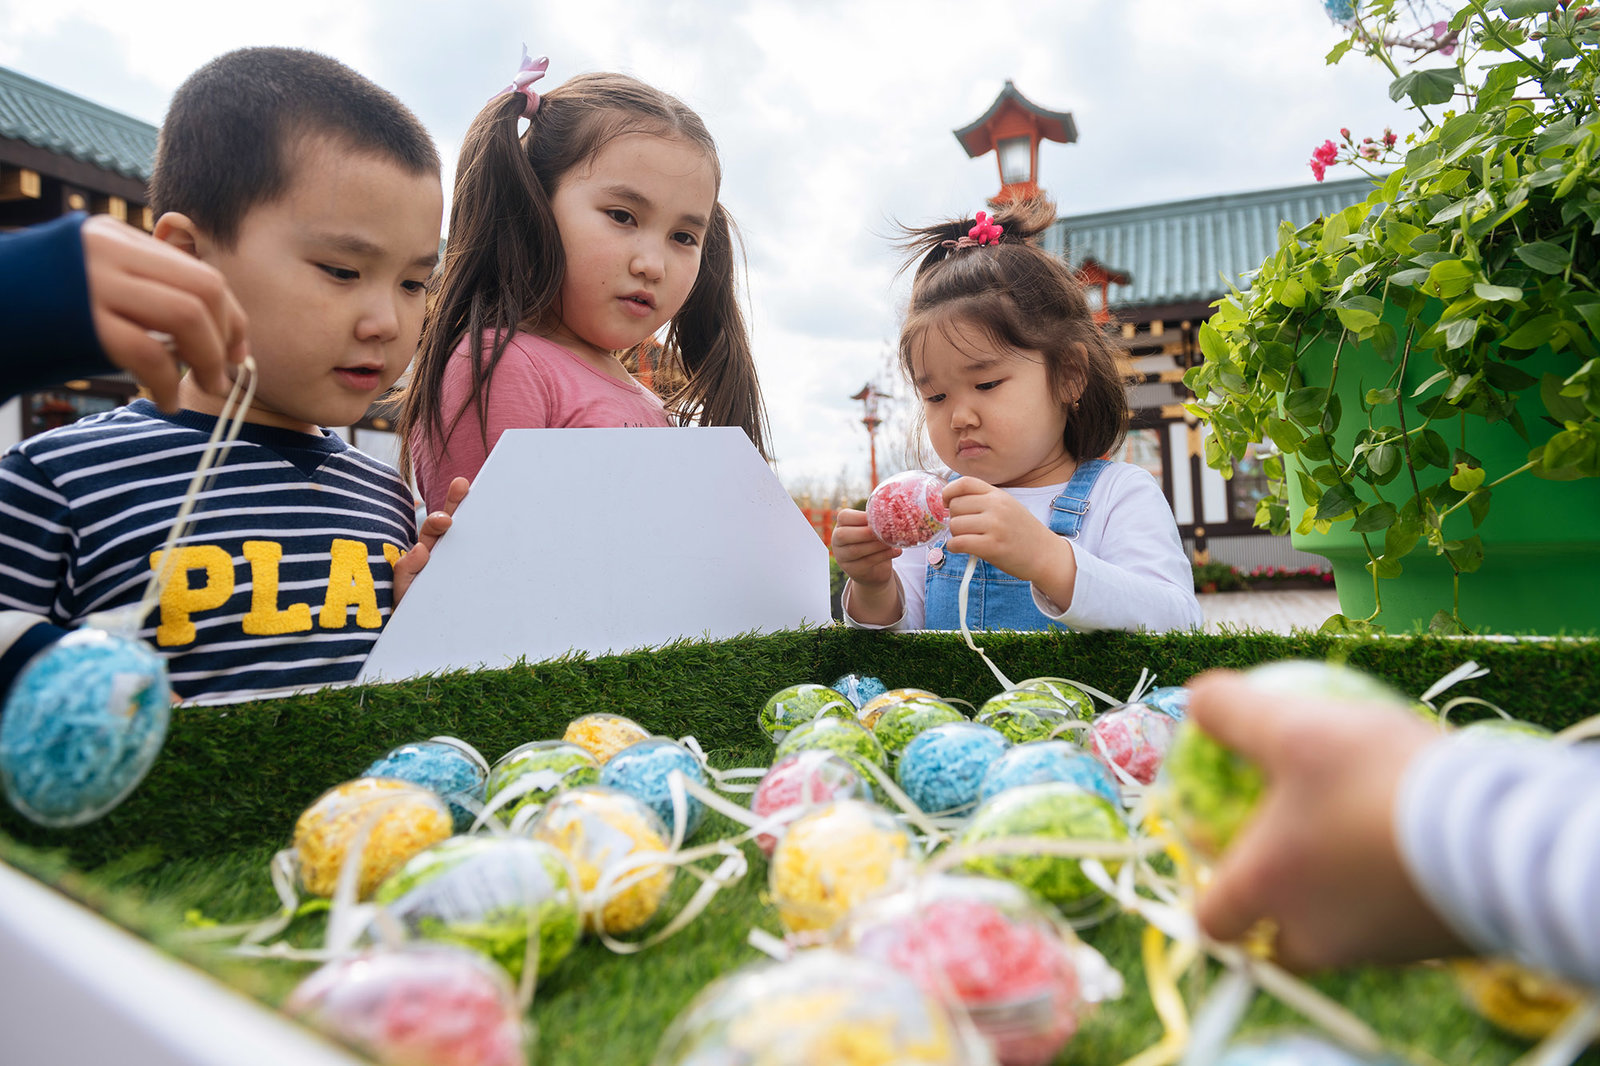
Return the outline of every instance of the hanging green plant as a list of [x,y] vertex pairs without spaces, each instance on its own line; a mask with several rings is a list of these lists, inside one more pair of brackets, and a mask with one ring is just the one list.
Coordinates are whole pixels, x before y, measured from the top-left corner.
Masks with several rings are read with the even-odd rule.
[[[1409,99],[1422,125],[1401,147],[1394,136],[1325,143],[1312,157],[1315,172],[1338,161],[1381,170],[1369,198],[1300,228],[1283,224],[1278,248],[1241,290],[1230,292],[1198,334],[1204,360],[1184,377],[1197,398],[1188,408],[1210,425],[1205,460],[1228,477],[1249,446],[1269,440],[1279,454],[1264,463],[1273,489],[1259,504],[1255,523],[1333,558],[1344,612],[1323,628],[1337,632],[1411,627],[1417,613],[1386,608],[1387,583],[1414,568],[1444,573],[1437,609],[1419,620],[1439,632],[1486,628],[1462,578],[1484,569],[1492,525],[1539,524],[1596,539],[1600,515],[1600,471],[1600,49],[1600,11],[1544,0],[1466,4],[1437,33],[1431,56],[1452,58],[1454,65],[1402,72],[1393,55],[1397,0],[1358,3],[1349,37],[1329,54],[1330,64],[1352,51],[1381,58],[1395,74],[1390,96]],[[1513,627],[1600,628],[1599,587],[1593,601],[1547,622],[1514,621]],[[1537,534],[1514,533],[1508,555],[1539,554]],[[1576,503],[1580,517],[1560,519],[1551,501]],[[1571,585],[1554,592],[1570,599],[1590,593]]]

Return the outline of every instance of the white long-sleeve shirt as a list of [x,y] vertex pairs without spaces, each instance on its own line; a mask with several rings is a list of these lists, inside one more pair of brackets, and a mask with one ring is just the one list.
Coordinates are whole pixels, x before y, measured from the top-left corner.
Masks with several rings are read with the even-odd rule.
[[1402,858],[1418,890],[1443,919],[1475,949],[1600,988],[1600,818],[1600,745],[1568,745],[1545,741],[1511,742],[1468,735],[1453,736],[1430,746],[1407,769],[1396,801],[1395,826]]
[[[1172,511],[1153,475],[1141,467],[1114,461],[1100,475],[1089,496],[1091,503],[1078,536],[1072,543],[1078,568],[1072,604],[1063,611],[1033,588],[1034,603],[1047,617],[1075,630],[1121,629],[1158,631],[1202,627],[1204,618],[1194,593],[1192,570],[1178,534]],[[900,620],[881,626],[863,625],[849,615],[849,587],[844,598],[845,624],[856,627],[910,630],[924,629],[927,545],[905,549],[893,563],[904,609]],[[1034,488],[1004,489],[1046,526],[1051,504],[1065,487],[1066,482]]]

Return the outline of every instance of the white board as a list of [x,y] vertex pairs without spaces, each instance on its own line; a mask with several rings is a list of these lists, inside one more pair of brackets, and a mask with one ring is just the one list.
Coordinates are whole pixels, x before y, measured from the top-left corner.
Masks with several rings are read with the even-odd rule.
[[593,654],[618,653],[687,638],[721,639],[752,631],[770,632],[830,622],[827,549],[744,434],[733,428],[511,430],[502,435],[429,562],[376,642],[358,681],[394,680],[455,668],[505,668],[523,656],[533,662],[577,651]]

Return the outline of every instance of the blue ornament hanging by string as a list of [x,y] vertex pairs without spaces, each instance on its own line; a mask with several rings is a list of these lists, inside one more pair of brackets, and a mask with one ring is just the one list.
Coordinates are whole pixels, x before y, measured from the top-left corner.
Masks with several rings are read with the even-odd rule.
[[1345,23],[1354,19],[1357,5],[1355,0],[1323,0],[1323,5],[1326,12],[1334,22]]
[[142,782],[160,751],[168,729],[172,698],[164,658],[141,639],[87,626],[70,633],[37,654],[16,677],[0,715],[0,783],[9,802],[29,820],[51,828],[76,826],[99,818],[115,807]]
[[0,711],[0,789],[23,816],[48,827],[69,827],[92,821],[114,808],[142,782],[165,741],[173,698],[164,658],[138,637],[141,625],[161,601],[161,593],[177,570],[178,553],[174,550],[190,528],[193,508],[241,429],[254,396],[257,379],[255,361],[246,355],[160,550],[151,557],[152,569],[139,601],[89,616],[84,626],[36,654],[17,675]]

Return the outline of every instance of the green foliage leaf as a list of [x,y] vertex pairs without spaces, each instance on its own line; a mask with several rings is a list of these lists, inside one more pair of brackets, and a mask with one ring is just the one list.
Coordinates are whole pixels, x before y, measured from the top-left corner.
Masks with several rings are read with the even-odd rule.
[[1344,327],[1354,332],[1360,332],[1374,327],[1380,320],[1383,310],[1383,304],[1375,298],[1364,296],[1356,296],[1345,299],[1334,305],[1337,316]]
[[1595,441],[1580,429],[1571,429],[1556,434],[1544,445],[1543,466],[1550,470],[1570,469],[1581,472],[1582,467],[1593,460],[1595,453]]
[[1558,6],[1558,0],[1504,0],[1493,9],[1500,11],[1509,19],[1517,19],[1540,13],[1554,11]]
[[1353,489],[1342,483],[1333,486],[1324,494],[1318,503],[1315,517],[1319,520],[1339,518],[1355,509],[1359,501]]
[[1385,443],[1371,450],[1367,455],[1368,469],[1381,482],[1385,481],[1399,470],[1401,463],[1401,451],[1396,445]]
[[1303,425],[1313,426],[1321,419],[1323,410],[1328,400],[1328,390],[1324,388],[1301,388],[1289,392],[1284,399],[1284,409],[1289,416]]
[[1470,632],[1456,615],[1446,609],[1440,609],[1430,621],[1428,628],[1429,632],[1436,635],[1466,635]]
[[1480,568],[1484,557],[1484,552],[1481,537],[1474,535],[1473,537],[1457,541],[1451,541],[1444,544],[1444,550],[1456,567],[1465,573],[1474,572]]
[[1492,361],[1485,363],[1485,377],[1495,387],[1509,391],[1520,391],[1538,383],[1538,379],[1510,363]]
[[1328,438],[1320,432],[1314,432],[1304,438],[1299,449],[1299,454],[1302,458],[1315,462],[1325,462],[1331,458],[1331,447]]
[[1358,533],[1373,532],[1386,529],[1394,523],[1397,516],[1395,507],[1387,502],[1381,502],[1363,510],[1352,523],[1351,530]]
[[1430,268],[1427,281],[1423,286],[1423,290],[1429,294],[1444,299],[1450,299],[1461,294],[1471,287],[1478,272],[1461,259],[1445,259],[1435,264]]
[[1461,75],[1454,67],[1414,71],[1404,75],[1392,82],[1389,91],[1390,98],[1398,103],[1402,98],[1409,98],[1414,105],[1425,106],[1446,103],[1453,98],[1456,86],[1461,82]]
[[1480,489],[1472,494],[1468,501],[1468,509],[1472,516],[1474,528],[1480,526],[1490,510],[1492,492],[1486,489]]
[[1392,559],[1385,556],[1381,556],[1368,561],[1365,568],[1370,572],[1381,578],[1392,579],[1400,576],[1403,572],[1402,564],[1396,559]]
[[1452,349],[1458,349],[1466,346],[1471,342],[1479,327],[1478,319],[1474,316],[1454,320],[1447,323],[1444,331],[1447,348]]
[[1477,282],[1472,287],[1475,295],[1481,299],[1490,302],[1517,302],[1522,300],[1524,295],[1521,288],[1513,286],[1494,285],[1484,282]]
[[1375,353],[1387,362],[1392,361],[1398,347],[1398,337],[1395,328],[1387,322],[1380,321],[1369,336],[1369,341]]
[[1337,44],[1332,48],[1325,58],[1326,65],[1333,65],[1337,63],[1350,51],[1354,44],[1353,40],[1349,39],[1344,39]]
[[1517,328],[1503,343],[1505,347],[1523,350],[1533,350],[1549,342],[1561,320],[1559,314],[1547,313],[1535,317]]
[[1540,397],[1550,416],[1560,422],[1581,422],[1589,415],[1588,409],[1579,399],[1563,395],[1564,379],[1554,374],[1544,374],[1540,380]]
[[1279,450],[1286,453],[1294,453],[1300,451],[1304,438],[1297,426],[1285,419],[1269,418],[1266,424],[1267,436]]
[[1389,526],[1385,534],[1384,558],[1397,560],[1410,553],[1421,540],[1424,530],[1423,524],[1415,515],[1401,512],[1394,523]]
[[1482,468],[1475,468],[1463,463],[1458,463],[1448,483],[1451,487],[1462,493],[1470,493],[1483,484],[1486,475]]
[[1566,269],[1571,260],[1569,251],[1564,247],[1545,241],[1532,241],[1518,246],[1513,250],[1516,257],[1535,270],[1551,274],[1559,273]]
[[1224,361],[1228,354],[1228,348],[1226,342],[1209,321],[1201,324],[1198,333],[1198,340],[1204,358],[1210,361]]
[[1329,617],[1318,629],[1318,634],[1337,635],[1379,636],[1385,633],[1383,627],[1369,621],[1351,618],[1343,614],[1336,614]]
[[1367,407],[1375,407],[1394,403],[1398,396],[1398,390],[1390,388],[1382,389],[1369,389],[1364,397]]
[[1451,376],[1451,372],[1447,369],[1439,371],[1432,375],[1416,387],[1411,393],[1412,399],[1421,395],[1428,389],[1439,382]]
[[1413,462],[1420,467],[1445,467],[1450,463],[1451,450],[1441,434],[1431,429],[1426,429],[1412,438],[1411,453]]

